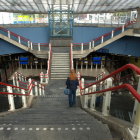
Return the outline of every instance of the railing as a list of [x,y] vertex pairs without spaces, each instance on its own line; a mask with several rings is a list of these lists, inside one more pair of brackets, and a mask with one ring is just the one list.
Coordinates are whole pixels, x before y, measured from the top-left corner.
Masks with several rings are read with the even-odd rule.
[[89,50],[96,47],[97,46],[101,44],[110,39],[111,39],[116,36],[124,32],[127,28],[129,26],[137,22],[135,21],[131,21],[129,22],[124,25],[117,28],[116,28],[110,32],[98,37],[98,38],[95,39],[90,41],[91,42],[81,43],[73,43],[73,49],[74,51],[79,50],[81,50],[82,53],[84,50]]
[[49,80],[51,76],[51,70],[52,56],[52,48],[50,43],[49,46],[48,58],[47,67],[48,65],[47,69],[47,73],[45,75],[42,71],[40,74],[40,79],[41,83],[48,83]]
[[44,90],[45,92],[44,85],[41,84],[34,80],[30,78],[29,78],[27,82],[25,75],[24,77],[21,73],[16,72],[13,77],[13,85],[5,83],[0,82],[1,88],[0,94],[3,94],[8,96],[9,107],[9,111],[15,111],[15,107],[14,96],[21,96],[22,100],[22,106],[23,108],[27,108],[28,107],[28,103],[30,96],[31,95],[40,96],[44,96]]
[[[104,95],[102,103],[102,115],[104,116],[108,116],[109,114],[110,107],[111,101],[111,95],[112,91],[118,90],[121,89],[127,89],[132,95],[131,99],[136,99],[135,102],[135,106],[133,110],[133,118],[132,116],[134,123],[133,130],[140,130],[140,93],[140,68],[132,64],[128,64],[118,69],[110,74],[106,76],[101,79],[99,79],[96,81],[85,87],[84,80],[82,77],[81,81],[79,77],[80,88],[79,86],[79,91],[82,103],[82,107],[84,108],[88,108],[89,102],[89,96],[90,98],[90,109],[96,111],[96,102],[97,96],[99,96]],[[130,69],[134,71],[139,76],[139,80],[137,88],[137,90],[134,89],[134,87],[126,82],[126,83],[119,85],[113,87],[113,80],[114,76],[128,69],[129,69]],[[140,137],[140,135],[139,131],[135,131],[134,134],[136,137]]]
[[8,38],[13,40],[16,41],[16,42],[21,44],[22,45],[23,45],[32,50],[36,50],[39,51],[43,50],[47,50],[47,49],[49,45],[49,43],[34,43],[30,41],[30,40],[15,33],[11,31],[6,29],[7,28],[0,27],[0,33],[3,34],[3,35],[8,37]]
[[71,42],[70,51],[70,70],[73,70],[73,52],[72,47],[73,49],[72,45],[73,45]]

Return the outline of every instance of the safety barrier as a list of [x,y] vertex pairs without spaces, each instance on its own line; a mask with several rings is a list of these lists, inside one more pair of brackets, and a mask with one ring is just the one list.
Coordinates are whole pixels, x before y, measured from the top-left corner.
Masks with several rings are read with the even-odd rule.
[[78,50],[81,50],[82,53],[84,50],[89,50],[96,47],[97,46],[101,44],[110,39],[111,39],[116,36],[124,32],[127,28],[129,26],[137,22],[135,21],[131,21],[127,23],[126,24],[121,26],[121,27],[116,28],[110,32],[103,35],[89,42],[83,43],[73,43],[72,47],[73,45],[73,49],[74,51]]
[[17,34],[5,28],[1,27],[0,28],[0,33],[3,35],[8,37],[8,38],[13,40],[20,44],[21,44],[27,47],[28,48],[30,48],[32,50],[38,50],[36,51],[46,50],[48,48],[49,44],[50,43],[36,43],[32,42],[28,39]]
[[[99,79],[96,81],[85,87],[84,80],[84,79],[79,78],[79,82],[80,84],[78,91],[81,99],[83,109],[84,108],[88,108],[89,96],[90,98],[90,109],[94,111],[96,111],[96,101],[98,94],[99,96],[103,95],[102,113],[103,116],[109,116],[110,105],[111,101],[111,95],[112,91],[118,90],[121,89],[127,89],[132,95],[135,99],[135,103],[133,111],[133,116],[132,116],[134,123],[132,131],[134,133],[135,137],[140,138],[140,93],[140,68],[132,64],[127,64],[106,76],[105,76],[101,79]],[[127,83],[126,83],[119,85],[113,87],[113,82],[114,76],[118,74],[123,71],[128,70],[126,69],[130,69],[134,71],[139,77],[138,85],[137,88],[137,92],[133,87],[133,86]]]
[[3,94],[8,96],[9,107],[9,111],[13,111],[17,110],[15,108],[15,104],[16,104],[14,100],[14,96],[20,96],[22,99],[22,106],[23,108],[27,108],[28,107],[28,103],[30,99],[30,96],[44,96],[45,94],[45,90],[44,85],[41,84],[34,80],[30,78],[29,77],[28,82],[26,77],[21,74],[23,73],[15,72],[14,76],[13,77],[13,85],[1,82],[0,83],[1,87],[1,91],[0,94]]
[[47,72],[45,75],[42,71],[40,74],[40,82],[42,83],[46,83],[47,84],[48,83],[51,76],[51,70],[52,56],[52,48],[50,43],[49,45],[49,49],[48,56],[47,69],[48,67]]

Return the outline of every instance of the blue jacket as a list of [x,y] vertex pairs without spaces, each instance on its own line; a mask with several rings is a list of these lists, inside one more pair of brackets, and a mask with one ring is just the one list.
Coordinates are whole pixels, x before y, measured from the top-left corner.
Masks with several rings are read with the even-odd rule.
[[76,90],[78,85],[79,85],[79,83],[77,79],[75,80],[71,80],[70,81],[69,76],[66,81],[67,88],[71,90]]

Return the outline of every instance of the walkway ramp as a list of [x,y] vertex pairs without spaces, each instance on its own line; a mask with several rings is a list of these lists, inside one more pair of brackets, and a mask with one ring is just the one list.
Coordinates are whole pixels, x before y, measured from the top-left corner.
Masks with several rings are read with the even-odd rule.
[[40,58],[45,58],[47,57],[49,48],[49,44],[47,43],[34,43],[30,41],[30,40],[23,37],[15,33],[10,31],[5,28],[0,27],[0,39],[1,39],[7,42],[12,44],[13,45],[14,45],[19,48],[31,53],[35,55]]
[[73,108],[68,107],[68,100],[67,96],[63,95],[63,90],[65,86],[65,80],[51,80],[48,85],[46,89],[46,93],[45,97],[39,97],[35,100],[33,105],[32,108],[26,109],[26,110],[15,113],[1,117],[0,118],[0,140],[28,140],[26,139],[33,140],[87,140],[112,140],[112,137],[109,130],[108,126],[98,121],[79,107],[71,107]]
[[102,37],[97,38],[95,43],[95,40],[94,42],[94,46],[91,46],[90,42],[85,44],[85,47],[83,43],[83,47],[81,47],[78,43],[77,47],[76,44],[73,48],[73,52],[74,58],[86,57],[86,56],[92,52],[94,52],[114,42],[125,36],[132,36],[133,34],[133,29],[127,29],[127,30],[112,37],[111,38],[111,34],[109,34],[110,36],[103,37],[105,38],[103,40]]

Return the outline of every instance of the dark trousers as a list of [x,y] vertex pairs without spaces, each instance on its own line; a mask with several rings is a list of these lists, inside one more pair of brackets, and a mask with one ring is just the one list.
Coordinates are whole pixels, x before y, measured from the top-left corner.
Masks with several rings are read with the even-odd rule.
[[70,90],[71,92],[68,97],[69,97],[69,106],[71,107],[76,104],[76,89],[74,90]]

